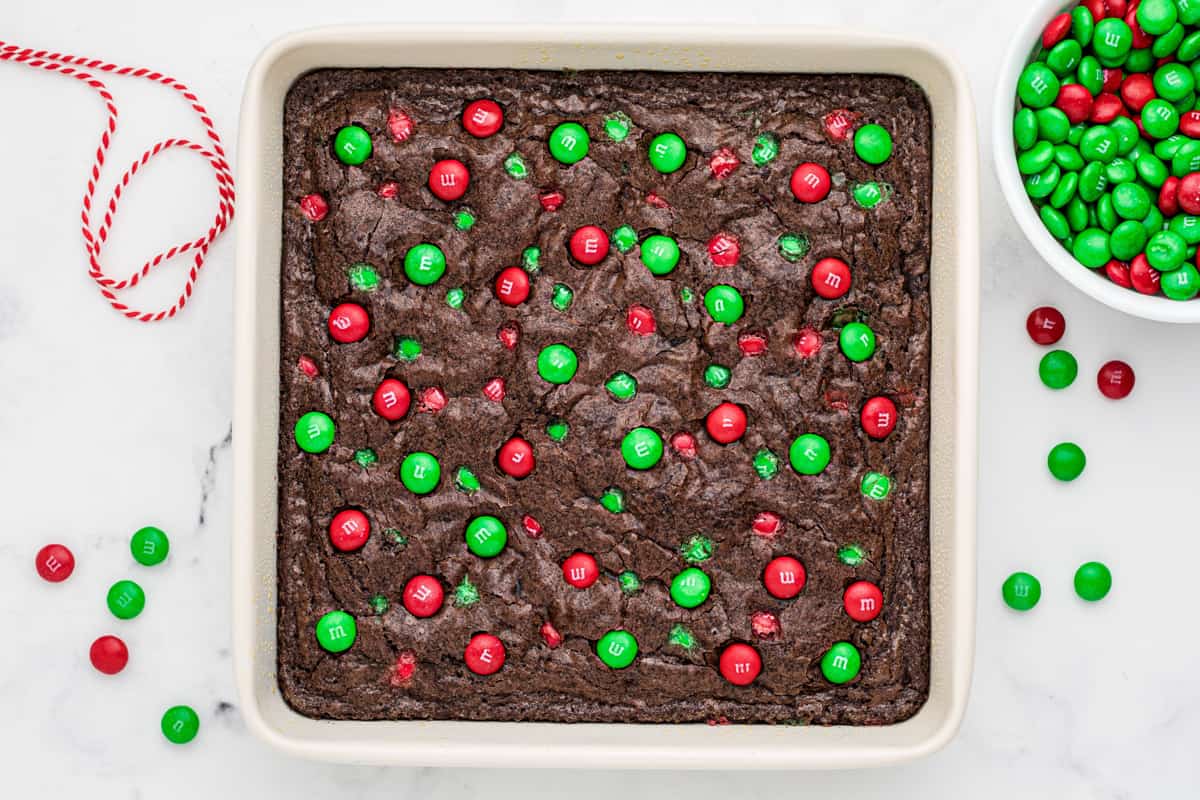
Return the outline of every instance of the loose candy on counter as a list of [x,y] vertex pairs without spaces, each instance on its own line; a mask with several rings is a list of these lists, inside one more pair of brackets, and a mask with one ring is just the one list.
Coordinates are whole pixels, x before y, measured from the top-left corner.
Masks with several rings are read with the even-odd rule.
[[119,619],[126,620],[131,619],[139,615],[145,607],[146,596],[143,589],[136,582],[129,580],[121,580],[114,583],[110,588],[106,596],[106,603],[111,613]]
[[1100,391],[1105,397],[1112,399],[1122,399],[1126,397],[1132,392],[1135,382],[1135,375],[1131,366],[1121,360],[1113,360],[1103,364],[1097,375],[1097,384]]
[[178,705],[168,708],[164,713],[160,722],[160,728],[164,737],[173,744],[186,744],[192,741],[198,733],[200,726],[200,719],[194,709],[186,705]]
[[349,649],[355,642],[357,635],[357,627],[355,618],[347,612],[340,610],[334,610],[323,615],[316,624],[315,629],[316,638],[321,647],[331,653],[340,653]]
[[1078,362],[1072,354],[1064,350],[1054,350],[1045,354],[1040,361],[1038,370],[1040,379],[1045,386],[1052,389],[1063,389],[1073,383],[1078,373]]
[[1110,591],[1112,584],[1112,574],[1108,567],[1102,563],[1093,561],[1082,564],[1074,574],[1074,588],[1078,596],[1090,602],[1094,602],[1103,599]]
[[1075,480],[1084,470],[1086,463],[1086,458],[1084,452],[1076,443],[1064,442],[1054,446],[1050,451],[1047,458],[1047,463],[1049,470],[1054,477],[1061,481],[1067,482]]
[[128,648],[120,638],[112,635],[105,635],[97,638],[92,644],[89,650],[89,659],[96,670],[107,675],[114,675],[122,671],[128,663],[129,655]]
[[58,583],[66,580],[73,573],[75,566],[75,561],[72,551],[64,545],[58,544],[48,544],[39,549],[35,557],[35,568],[39,576],[47,582]]
[[1039,602],[1041,594],[1041,586],[1037,578],[1027,572],[1014,572],[1002,583],[1002,596],[1005,603],[1011,608],[1018,611],[1027,611],[1031,609]]
[[1065,319],[1061,312],[1051,306],[1042,306],[1031,311],[1026,321],[1026,329],[1031,339],[1039,345],[1051,345],[1057,343],[1065,333]]

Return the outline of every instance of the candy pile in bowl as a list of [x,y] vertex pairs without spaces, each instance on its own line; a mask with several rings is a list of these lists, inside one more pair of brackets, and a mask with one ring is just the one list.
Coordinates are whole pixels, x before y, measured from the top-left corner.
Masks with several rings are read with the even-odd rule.
[[1088,0],[1050,20],[1042,33],[1041,46],[1019,77],[1013,131],[1018,171],[1046,229],[1085,267],[1104,271],[1112,282],[1141,293],[1185,301],[1200,295],[1197,249],[1200,238],[1200,0]]

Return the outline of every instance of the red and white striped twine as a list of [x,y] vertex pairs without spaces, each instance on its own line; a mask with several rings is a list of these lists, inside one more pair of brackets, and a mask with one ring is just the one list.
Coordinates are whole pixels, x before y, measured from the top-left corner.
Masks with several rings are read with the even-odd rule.
[[[209,248],[227,227],[234,214],[234,181],[220,138],[206,109],[185,85],[173,78],[151,70],[120,66],[98,60],[41,50],[36,51],[0,41],[0,60],[14,62],[75,78],[95,90],[105,103],[108,116],[83,196],[81,218],[85,250],[89,264],[89,274],[108,303],[125,317],[144,322],[154,322],[175,316],[185,305],[190,297]],[[112,227],[121,195],[137,172],[155,156],[172,149],[181,149],[201,155],[213,169],[217,183],[218,202],[216,214],[207,232],[197,238],[173,246],[153,256],[136,271],[124,279],[111,278],[102,267],[101,254]],[[113,96],[104,83],[89,71],[148,79],[174,89],[185,98],[199,117],[209,141],[208,146],[180,138],[168,138],[153,145],[127,168],[109,196],[100,225],[93,229],[93,204],[100,175],[117,126],[118,110]],[[178,298],[167,308],[152,312],[135,309],[120,301],[118,293],[137,284],[159,265],[176,256],[190,252],[193,256],[186,282]]]

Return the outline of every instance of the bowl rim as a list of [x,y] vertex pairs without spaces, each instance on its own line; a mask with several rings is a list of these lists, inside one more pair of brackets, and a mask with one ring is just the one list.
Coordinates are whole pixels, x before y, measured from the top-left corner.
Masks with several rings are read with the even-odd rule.
[[1054,15],[1078,4],[1072,0],[1039,0],[1011,39],[999,72],[994,97],[992,128],[992,145],[994,166],[1007,204],[1022,231],[1041,257],[1064,279],[1085,294],[1105,305],[1133,316],[1155,321],[1186,324],[1200,323],[1200,298],[1193,301],[1174,301],[1162,295],[1144,295],[1111,282],[1099,271],[1086,268],[1058,243],[1045,227],[1025,191],[1017,167],[1012,142],[1011,122],[1014,110],[1018,77],[1026,64],[1044,27]]

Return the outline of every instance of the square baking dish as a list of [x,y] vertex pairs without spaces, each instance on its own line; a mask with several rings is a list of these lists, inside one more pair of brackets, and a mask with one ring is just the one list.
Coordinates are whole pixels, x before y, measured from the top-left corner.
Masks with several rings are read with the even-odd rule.
[[[978,164],[974,110],[964,74],[943,52],[923,43],[855,32],[795,27],[705,29],[677,27],[668,35],[609,27],[374,26],[329,28],[292,34],[268,46],[251,70],[243,102],[238,152],[239,211],[235,313],[233,612],[236,677],[245,719],[256,735],[292,755],[355,763],[439,766],[740,769],[861,767],[897,763],[930,753],[950,740],[964,715],[974,649],[979,253]],[[276,681],[276,542],[283,119],[284,98],[292,83],[307,71],[328,67],[392,67],[645,70],[723,72],[875,73],[905,76],[917,82],[928,96],[933,116],[933,179],[931,271],[932,335],[930,476],[931,598],[931,683],[929,700],[913,718],[889,726],[797,726],[314,720],[296,713],[285,704]]]

